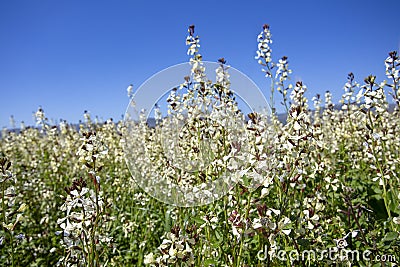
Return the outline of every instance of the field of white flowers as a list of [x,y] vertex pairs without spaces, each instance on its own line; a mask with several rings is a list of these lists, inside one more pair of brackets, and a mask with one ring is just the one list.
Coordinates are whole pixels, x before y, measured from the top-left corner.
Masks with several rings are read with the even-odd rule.
[[[283,57],[275,63],[272,59],[270,27],[266,24],[258,37],[257,59],[267,78],[271,79],[271,104],[279,95],[287,112],[286,123],[279,121],[274,107],[269,115],[255,113],[247,114],[246,124],[235,123],[227,127],[226,117],[241,117],[229,81],[229,69],[224,59],[220,59],[216,84],[204,80],[198,37],[191,25],[186,41],[193,73],[181,87],[171,91],[168,100],[169,117],[156,117],[157,125],[149,128],[145,117],[133,124],[109,120],[104,123],[94,123],[88,113],[79,127],[63,122],[56,126],[50,126],[43,110],[39,109],[36,115],[38,126],[14,131],[4,131],[0,143],[1,199],[0,266],[293,266],[397,266],[400,256],[400,83],[399,73],[400,60],[396,52],[390,52],[385,61],[387,79],[379,84],[373,74],[358,83],[352,72],[348,75],[340,105],[334,105],[331,94],[317,95],[309,102],[305,96],[306,86],[301,80],[291,84],[288,59]],[[197,196],[202,206],[188,205],[181,199],[174,205],[165,204],[146,193],[156,187],[158,180],[166,181],[161,190],[178,185],[189,196],[192,192],[188,189],[217,181],[222,176],[228,193],[217,195],[211,205],[203,200],[211,194]],[[207,140],[207,165],[194,172],[178,168],[168,160],[183,153],[194,161],[199,160],[199,148]],[[180,144],[172,155],[165,155],[165,146],[172,147],[174,139],[162,140],[177,126],[176,118],[184,119],[187,126],[179,135]],[[125,161],[127,148],[130,160],[135,160],[135,168],[129,170]],[[207,109],[215,120],[205,120],[198,114]],[[315,251],[316,257],[300,257],[304,251]],[[359,258],[351,257],[346,251],[359,251]],[[394,101],[394,109],[389,110],[389,101]]]

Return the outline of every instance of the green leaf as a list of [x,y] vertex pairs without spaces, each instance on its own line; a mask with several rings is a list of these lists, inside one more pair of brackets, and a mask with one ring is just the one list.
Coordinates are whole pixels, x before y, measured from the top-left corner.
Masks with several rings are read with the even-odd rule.
[[215,237],[216,235],[217,240],[221,241],[223,238],[223,237],[220,231],[216,230],[215,233]]
[[392,191],[394,190],[388,190],[387,195],[390,210],[396,213],[399,213],[399,204],[397,198],[398,193],[396,191],[398,190]]
[[383,199],[378,200],[374,199],[370,199],[370,200],[368,203],[373,211],[377,219],[381,219],[386,220],[388,217]]
[[396,232],[388,232],[383,239],[383,241],[392,241],[398,238],[398,233]]
[[169,232],[171,228],[171,223],[170,210],[168,213],[168,210],[165,214],[164,230],[165,232]]
[[204,266],[208,266],[213,264],[217,264],[218,262],[216,260],[212,259],[207,259],[203,262]]
[[250,178],[245,175],[242,177],[243,184],[245,187],[249,187],[251,185],[251,181]]
[[206,223],[207,222],[199,217],[193,217],[193,221],[195,221],[198,225],[202,225]]
[[373,191],[377,194],[373,196],[379,196],[381,199],[382,192],[381,188],[377,187],[373,187]]
[[297,241],[298,244],[303,247],[309,247],[310,245],[310,243],[308,239],[299,238]]

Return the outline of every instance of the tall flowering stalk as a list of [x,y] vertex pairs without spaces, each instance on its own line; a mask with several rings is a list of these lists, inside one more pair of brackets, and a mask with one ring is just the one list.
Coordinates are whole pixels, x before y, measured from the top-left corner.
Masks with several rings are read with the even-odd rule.
[[[367,151],[368,158],[372,161],[371,165],[376,172],[376,176],[372,180],[380,185],[383,191],[382,196],[390,225],[393,230],[397,228],[393,222],[393,212],[399,208],[392,209],[394,207],[399,207],[399,200],[395,195],[398,190],[393,184],[393,180],[399,177],[393,171],[392,167],[386,163],[391,161],[390,156],[385,153],[388,148],[388,131],[380,129],[379,125],[383,123],[388,118],[385,118],[388,110],[388,104],[384,90],[385,82],[378,84],[376,82],[376,76],[370,75],[364,79],[365,84],[361,87],[364,89],[364,104],[362,105],[363,111],[366,115],[363,121],[367,130],[365,137],[365,147]],[[397,101],[397,93],[396,91],[397,85],[395,70],[390,70],[388,76],[393,78],[393,82],[392,87],[394,90],[393,98]],[[394,58],[396,55],[391,53]],[[388,60],[384,61],[386,65]]]
[[257,55],[256,55],[255,59],[257,59],[259,64],[264,67],[262,70],[267,78],[271,78],[271,82],[270,93],[271,93],[270,100],[270,104],[272,108],[274,115],[275,113],[275,103],[274,99],[275,83],[274,79],[273,70],[276,66],[274,62],[272,62],[272,50],[270,46],[272,43],[272,35],[270,31],[270,27],[268,24],[264,24],[261,33],[257,37],[258,46],[258,50],[256,51]]
[[58,264],[68,266],[100,266],[100,253],[103,246],[107,246],[111,240],[108,236],[102,234],[99,227],[101,227],[105,205],[102,195],[100,184],[100,177],[97,173],[104,167],[100,163],[102,158],[109,153],[107,149],[98,139],[95,132],[84,132],[82,140],[83,142],[77,153],[80,162],[83,163],[83,168],[88,170],[89,178],[93,188],[89,188],[87,182],[82,178],[73,181],[72,186],[64,188],[68,195],[64,203],[61,207],[62,211],[66,212],[66,216],[58,220],[58,223],[63,230],[56,233],[63,234],[63,239],[62,243],[68,253],[60,259]]
[[400,74],[399,76],[400,68],[400,58],[397,53],[397,51],[391,51],[385,61],[386,72],[385,72],[387,76],[390,80],[391,81],[385,85],[389,87],[393,90],[390,93],[395,101],[397,105],[397,109],[399,109],[400,107]]
[[287,112],[289,111],[288,104],[288,91],[292,89],[293,86],[290,84],[286,85],[286,81],[290,79],[289,75],[293,72],[289,67],[289,62],[287,56],[283,56],[277,63],[273,62],[272,57],[272,50],[270,46],[272,43],[272,35],[270,31],[270,26],[264,23],[262,32],[257,36],[258,45],[257,54],[255,58],[262,67],[263,65],[262,71],[264,72],[266,77],[271,79],[270,90],[270,104],[272,111],[273,119],[277,119],[273,117],[275,117],[276,113],[275,96],[274,95],[276,90],[282,95],[283,99],[283,103],[285,107]]
[[23,213],[27,207],[26,204],[21,204],[18,209],[15,209],[17,192],[16,194],[15,184],[16,180],[11,171],[10,170],[11,166],[11,162],[5,157],[0,157],[0,170],[1,174],[0,178],[1,186],[1,218],[2,228],[0,234],[0,249],[4,246],[8,246],[10,247],[6,250],[9,255],[9,259],[8,264],[14,266],[17,264],[16,257],[16,244],[16,240],[18,241],[24,239],[24,234],[19,234],[15,237],[15,231],[17,226],[23,219]]
[[[168,100],[170,116],[162,116],[160,107],[155,107],[156,127],[148,127],[146,113],[141,113],[139,124],[133,125],[132,140],[124,140],[120,134],[127,130],[127,125],[109,120],[103,124],[95,120],[82,121],[78,128],[64,121],[57,126],[49,125],[42,108],[36,113],[39,127],[27,127],[19,132],[4,130],[0,142],[0,149],[8,158],[0,158],[0,225],[0,266],[53,266],[57,265],[72,266],[162,266],[350,266],[354,265],[397,266],[400,255],[399,243],[400,229],[400,138],[400,120],[398,102],[399,81],[398,76],[399,59],[397,53],[391,52],[385,62],[387,81],[380,84],[372,74],[359,86],[353,73],[348,74],[340,106],[335,106],[332,93],[319,94],[313,99],[315,111],[309,110],[305,82],[290,83],[288,60],[285,56],[273,64],[268,40],[260,45],[260,61],[269,63],[275,89],[282,94],[288,117],[282,122],[275,116],[269,117],[254,113],[249,114],[242,135],[237,134],[229,123],[239,115],[229,80],[229,67],[223,57],[219,61],[215,83],[209,83],[204,77],[204,63],[199,52],[200,42],[191,25],[187,40],[192,72],[182,80],[183,85],[171,91]],[[128,142],[139,169],[131,175],[150,173],[146,182],[163,178],[182,189],[188,195],[195,193],[191,185],[200,186],[217,177],[225,170],[236,186],[223,197],[209,205],[193,208],[169,207],[150,197],[133,183],[124,162],[123,142]],[[211,147],[208,167],[198,164],[200,145]],[[360,252],[360,259],[351,259],[351,254],[337,254],[348,249]],[[391,93],[395,103],[393,112],[388,102],[387,92]],[[316,257],[303,258],[304,251],[316,251]],[[25,211],[26,205],[18,205],[20,197],[33,208]],[[263,38],[270,38],[269,28],[263,30]],[[167,124],[167,118],[177,119],[177,124]],[[173,197],[168,190],[162,190],[167,198]],[[176,158],[167,154],[177,148]],[[200,170],[191,172],[185,163]],[[321,251],[333,251],[333,258]],[[362,252],[369,256],[369,260],[363,260]],[[60,236],[56,239],[53,234],[57,229]],[[132,86],[126,92],[132,97]],[[69,177],[82,177],[70,182]],[[149,189],[154,190],[154,184],[148,183]],[[113,250],[108,249],[112,240]]]

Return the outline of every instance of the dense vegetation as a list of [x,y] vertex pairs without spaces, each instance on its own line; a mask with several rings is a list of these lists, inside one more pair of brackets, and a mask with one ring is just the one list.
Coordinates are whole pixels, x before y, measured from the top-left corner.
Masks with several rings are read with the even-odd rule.
[[[141,266],[147,264],[155,266],[322,266],[335,262],[341,266],[397,266],[399,260],[400,206],[400,89],[399,70],[400,60],[396,52],[391,52],[385,61],[387,80],[379,84],[372,74],[359,85],[352,73],[348,75],[340,105],[333,105],[329,91],[323,96],[314,96],[312,109],[305,96],[306,86],[301,80],[291,84],[287,57],[282,57],[275,65],[271,57],[271,33],[268,25],[264,25],[263,30],[258,37],[257,59],[267,77],[271,79],[271,103],[280,95],[287,112],[287,119],[284,124],[277,119],[275,109],[269,115],[252,113],[249,117],[240,148],[229,139],[230,132],[219,135],[227,138],[221,153],[210,160],[217,163],[209,170],[181,180],[170,174],[174,183],[199,183],[217,178],[213,171],[221,162],[235,179],[236,185],[224,196],[211,204],[198,207],[178,207],[165,204],[151,197],[136,184],[125,163],[124,145],[127,126],[122,122],[93,123],[88,113],[84,122],[78,128],[64,122],[56,126],[49,125],[42,108],[36,114],[38,126],[17,131],[5,131],[0,142],[1,199],[0,266]],[[191,99],[209,99],[216,96],[218,107],[225,105],[236,112],[227,74],[220,71],[220,79],[202,96],[197,86],[181,94],[191,97],[169,98],[171,114],[180,111],[176,107]],[[194,69],[202,66],[198,37],[191,26],[186,40]],[[128,141],[155,142],[155,130],[144,123],[136,125],[141,134]],[[161,171],[168,169],[162,164],[167,164],[153,146],[152,165],[160,166]],[[240,163],[233,167],[226,163],[226,156],[241,151]],[[394,110],[388,111],[388,97],[394,100]],[[304,251],[315,251],[315,257],[302,257]],[[347,251],[359,251],[359,258],[353,258]],[[202,79],[195,70],[191,79]],[[221,68],[225,68],[226,60],[220,59]],[[218,124],[214,133],[222,128]]]

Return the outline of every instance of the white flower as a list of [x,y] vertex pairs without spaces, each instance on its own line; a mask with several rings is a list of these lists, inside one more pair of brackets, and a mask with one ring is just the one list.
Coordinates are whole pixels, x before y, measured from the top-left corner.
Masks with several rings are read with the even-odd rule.
[[238,228],[234,225],[232,225],[232,233],[236,238],[238,243],[240,241],[241,237],[241,235],[242,229]]
[[257,218],[255,219],[254,219],[252,227],[254,228],[252,229],[256,229],[260,228],[264,226],[262,223],[262,222],[261,218]]
[[133,86],[134,85],[130,84],[127,89],[127,94],[130,99],[133,95]]
[[154,255],[153,253],[150,253],[144,256],[144,264],[151,264],[155,262]]
[[331,179],[331,177],[327,176],[329,177],[324,177],[324,179],[327,183],[326,185],[326,189],[329,189],[331,186],[334,191],[338,191],[337,190],[339,186],[339,180],[337,178],[333,179]]
[[263,187],[261,191],[261,195],[260,198],[262,198],[269,194],[269,189],[265,187]]
[[291,229],[286,228],[291,225],[291,220],[289,218],[285,217],[283,218],[282,218],[278,224],[278,228],[286,235],[289,235],[291,233]]
[[[271,36],[272,38],[272,36],[269,30],[269,27],[264,27],[263,31],[259,34],[257,38],[258,44],[258,50],[256,51],[257,55],[254,59],[259,59],[259,64],[264,65],[272,61],[271,54],[272,50],[269,46],[272,42]],[[271,76],[272,75],[267,72],[269,71],[264,71],[268,74],[265,75]]]
[[279,215],[280,214],[280,210],[278,210],[270,208],[266,213],[268,216],[271,216],[273,212],[275,215]]

